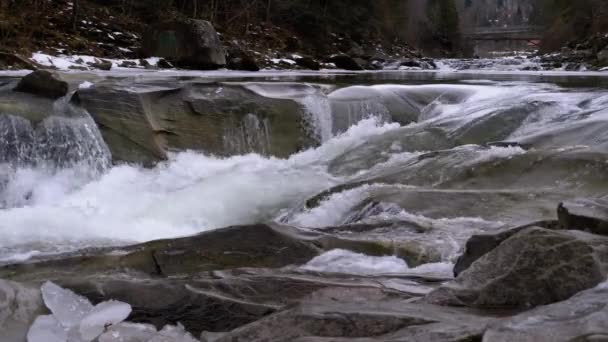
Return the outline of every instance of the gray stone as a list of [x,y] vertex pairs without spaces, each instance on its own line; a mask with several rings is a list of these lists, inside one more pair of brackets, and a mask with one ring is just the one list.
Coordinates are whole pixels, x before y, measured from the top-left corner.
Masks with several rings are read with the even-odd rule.
[[187,19],[187,20],[164,23],[153,27],[143,35],[142,44],[142,51],[144,55],[151,57],[163,57],[173,62],[177,65],[181,67],[206,70],[207,69],[216,69],[226,65],[225,53],[218,35],[211,23],[207,21],[201,20]]
[[44,97],[55,99],[65,96],[68,92],[68,83],[60,78],[58,74],[43,70],[37,70],[23,77],[14,90],[20,92],[29,93]]
[[458,305],[482,308],[526,308],[553,303],[567,299],[577,293],[595,286],[606,279],[608,275],[608,238],[577,231],[558,231],[534,227],[525,229],[505,240],[497,247],[477,260],[453,281],[447,283],[425,297],[428,302],[445,305]]
[[490,325],[483,338],[483,342],[510,342],[514,341],[523,342],[549,341],[556,342],[593,342],[608,341],[608,286],[605,282],[597,287],[580,293],[565,301],[537,308],[510,318]]

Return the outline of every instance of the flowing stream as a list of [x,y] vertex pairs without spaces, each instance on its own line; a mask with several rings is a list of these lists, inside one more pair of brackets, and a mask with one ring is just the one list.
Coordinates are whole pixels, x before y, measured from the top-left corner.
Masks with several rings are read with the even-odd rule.
[[[55,113],[34,127],[18,116],[0,113],[0,262],[25,260],[33,256],[98,246],[119,245],[187,235],[228,226],[261,222],[278,222],[310,229],[379,222],[406,222],[422,228],[415,232],[404,228],[377,230],[370,235],[392,239],[410,239],[437,247],[448,265],[471,234],[531,220],[552,217],[559,200],[581,196],[603,196],[608,189],[608,91],[594,77],[562,76],[558,78],[497,76],[465,76],[427,77],[415,73],[410,79],[398,73],[375,78],[366,73],[354,78],[290,77],[290,81],[324,84],[322,92],[292,95],[288,86],[283,94],[262,95],[294,99],[311,116],[308,121],[320,145],[281,159],[252,153],[220,158],[201,151],[171,152],[168,160],[148,169],[138,165],[111,164],[109,150],[94,122],[86,111],[75,111],[60,99]],[[399,259],[360,260],[360,256],[335,251],[309,263],[307,268],[370,273],[370,262],[382,271],[397,271],[407,266]],[[252,116],[250,126],[260,134],[249,134],[254,145],[274,134]],[[248,88],[263,94],[249,83]]]

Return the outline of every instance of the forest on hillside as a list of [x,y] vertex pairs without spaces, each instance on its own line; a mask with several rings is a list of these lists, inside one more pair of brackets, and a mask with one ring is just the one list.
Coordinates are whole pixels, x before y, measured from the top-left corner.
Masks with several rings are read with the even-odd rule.
[[81,26],[81,22],[93,18],[106,21],[118,31],[125,30],[140,35],[150,24],[182,18],[207,19],[221,32],[228,36],[252,40],[258,38],[262,26],[266,32],[267,45],[274,45],[291,37],[296,37],[305,50],[323,52],[338,40],[346,39],[358,44],[369,43],[390,45],[398,40],[433,54],[459,55],[463,53],[460,33],[475,26],[528,24],[545,26],[546,32],[546,49],[557,49],[567,41],[579,39],[608,30],[608,1],[601,0],[375,0],[158,0],[0,0],[0,50],[26,51],[41,50],[61,44],[76,52],[85,49],[95,37]]

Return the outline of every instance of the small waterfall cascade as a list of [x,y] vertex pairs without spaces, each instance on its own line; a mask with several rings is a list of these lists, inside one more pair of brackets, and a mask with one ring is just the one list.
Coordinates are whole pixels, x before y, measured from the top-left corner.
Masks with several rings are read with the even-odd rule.
[[374,117],[378,118],[382,122],[392,122],[391,112],[384,103],[380,100],[382,99],[370,98],[368,99],[354,99],[347,101],[331,101],[331,111],[334,125],[332,129],[334,134],[342,133],[355,124],[367,118]]
[[[110,168],[112,163],[111,154],[99,131],[98,127],[88,112],[69,103],[71,94],[56,101],[53,106],[52,111],[46,118],[37,123],[33,123],[26,119],[9,113],[0,113],[0,208],[25,205],[30,195],[27,189],[14,190],[10,188],[8,184],[15,184],[15,177],[20,177],[24,174],[24,170],[29,170],[30,178],[46,177],[70,170],[74,173],[74,176],[86,180],[94,179]],[[30,179],[28,183],[36,182]]]
[[330,102],[327,96],[321,93],[314,93],[306,96],[298,100],[304,108],[306,116],[305,121],[308,130],[308,134],[319,142],[322,143],[327,141],[333,137],[333,127],[332,110]]
[[225,129],[223,137],[225,150],[233,153],[242,154],[251,153],[255,152],[264,155],[269,155],[271,147],[271,138],[270,123],[267,118],[261,119],[252,113],[246,115],[235,125],[228,125]]

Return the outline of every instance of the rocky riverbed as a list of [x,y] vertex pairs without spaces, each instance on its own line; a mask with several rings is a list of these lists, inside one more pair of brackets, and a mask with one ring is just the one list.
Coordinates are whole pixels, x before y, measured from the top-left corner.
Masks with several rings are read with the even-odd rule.
[[599,74],[551,74],[541,77],[528,73],[469,74],[405,73],[200,74],[54,73],[41,71],[25,76],[0,77],[0,328],[6,341],[215,341],[602,341],[608,337],[608,204],[606,196],[608,101],[605,78]]

